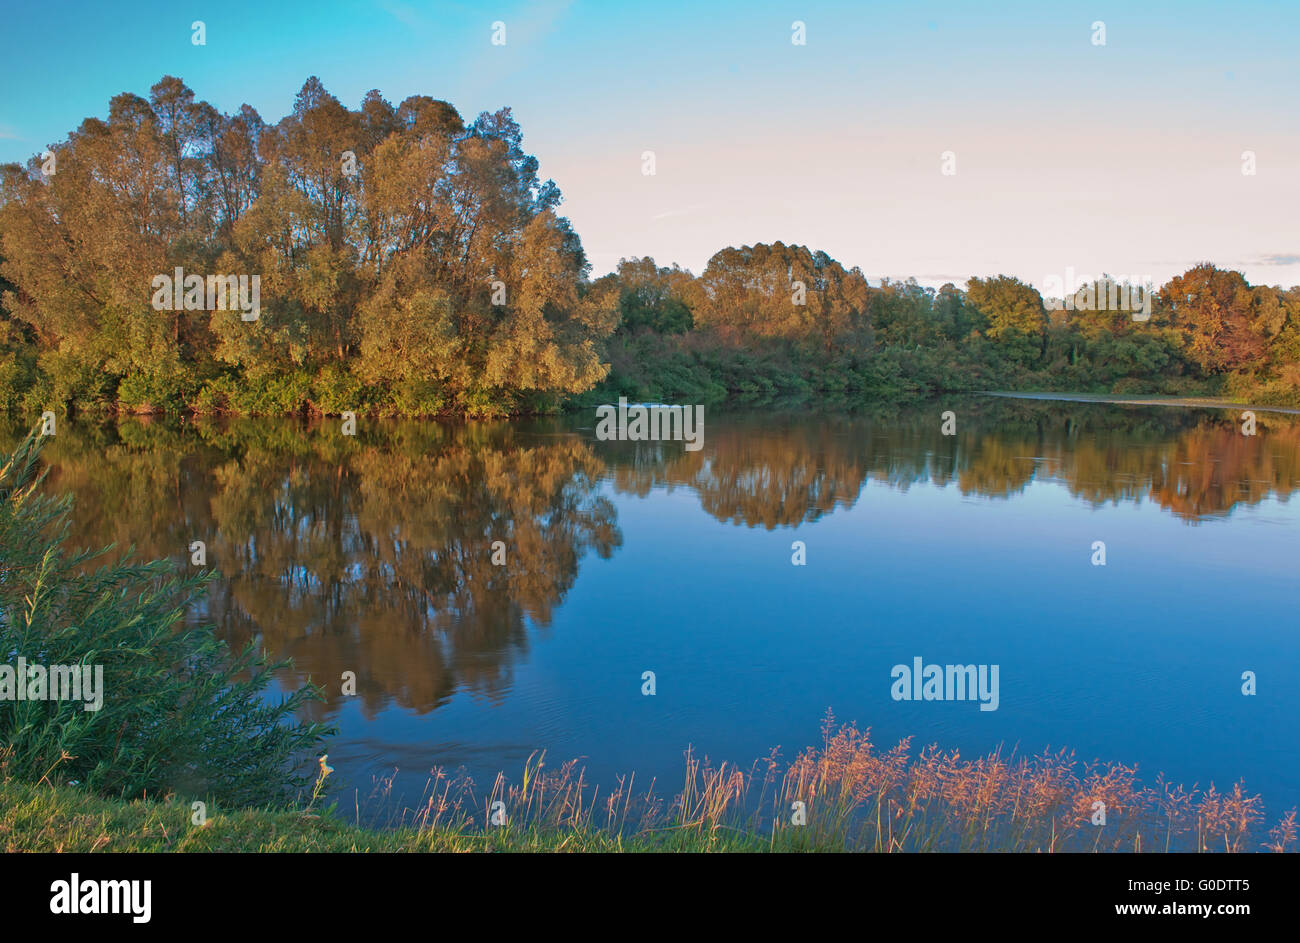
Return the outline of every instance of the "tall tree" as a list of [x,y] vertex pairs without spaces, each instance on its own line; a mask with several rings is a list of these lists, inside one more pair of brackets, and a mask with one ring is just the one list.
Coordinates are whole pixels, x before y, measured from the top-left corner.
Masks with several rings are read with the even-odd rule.
[[1265,350],[1265,336],[1256,326],[1257,300],[1240,272],[1222,270],[1209,263],[1203,263],[1172,279],[1162,287],[1159,297],[1173,325],[1184,337],[1188,354],[1205,372],[1216,373],[1239,368],[1259,358]]
[[847,270],[824,252],[777,243],[723,249],[712,257],[697,283],[693,307],[697,323],[736,344],[763,338],[798,342],[829,350],[869,334],[867,307],[870,293],[864,275],[857,269]]

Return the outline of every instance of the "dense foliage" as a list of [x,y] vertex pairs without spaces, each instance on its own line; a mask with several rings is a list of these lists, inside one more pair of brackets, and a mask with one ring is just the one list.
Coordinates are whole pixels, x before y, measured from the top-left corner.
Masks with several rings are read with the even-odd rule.
[[[592,291],[617,297],[625,316],[606,347],[613,369],[598,391],[602,397],[622,392],[634,398],[857,391],[891,397],[977,390],[1066,391],[1131,394],[1218,395],[1300,406],[1300,290],[1250,286],[1241,274],[1202,263],[1153,292],[1148,320],[1134,320],[1137,309],[1095,310],[1111,293],[1104,278],[1092,283],[1067,305],[1010,276],[970,279],[963,290],[949,283],[936,291],[908,280],[869,285],[859,269],[847,270],[823,254],[779,243],[718,252],[698,279],[676,269],[657,269],[652,259],[624,260],[618,271],[593,282]],[[797,283],[807,286],[803,305],[792,301]]]
[[[386,408],[396,412],[507,412],[589,387],[605,373],[596,344],[614,328],[615,315],[579,295],[587,268],[579,240],[555,209],[561,197],[554,183],[537,179],[537,160],[522,151],[520,129],[506,109],[466,124],[447,103],[414,95],[395,108],[374,92],[350,112],[311,78],[298,94],[291,114],[272,127],[247,105],[234,115],[222,115],[173,77],[155,84],[148,100],[125,93],[111,100],[108,121],[90,118],[54,151],[53,165],[6,166],[0,199],[0,255],[13,290],[5,293],[8,396],[44,409],[115,401],[125,408],[252,412]],[[177,270],[199,276],[260,277],[260,314],[253,320],[211,304],[158,311],[152,281]]]
[[[645,258],[623,259],[616,272],[592,281],[579,237],[556,211],[562,197],[554,181],[542,180],[508,108],[465,123],[451,104],[418,95],[393,106],[374,90],[352,111],[310,78],[285,119],[268,125],[251,106],[223,115],[174,77],[164,77],[145,99],[127,92],[112,99],[107,119],[89,118],[48,156],[4,167],[0,184],[0,409],[33,413],[71,408],[254,414],[367,412],[394,415],[506,415],[559,408],[577,395],[715,399],[738,394],[859,391],[884,396],[990,389],[1220,395],[1300,404],[1300,290],[1248,285],[1241,274],[1202,264],[1163,285],[1142,322],[1111,306],[1050,304],[1031,286],[1004,274],[935,289],[887,279],[877,286],[820,251],[779,243],[723,248],[698,275]],[[255,319],[210,303],[156,306],[154,280],[179,270],[191,276],[260,278],[260,312]]]
[[46,496],[37,470],[38,438],[29,435],[10,455],[0,455],[0,650],[7,665],[39,666],[47,675],[53,666],[83,666],[103,672],[98,709],[86,709],[88,700],[0,698],[0,779],[76,783],[95,792],[122,797],[174,794],[236,804],[276,804],[292,798],[294,788],[306,782],[293,768],[325,733],[322,727],[294,722],[293,712],[318,693],[309,686],[275,704],[263,697],[274,666],[249,648],[237,656],[216,640],[211,628],[181,626],[186,609],[195,601],[205,577],[176,577],[170,563],[102,562],[100,552],[71,552],[64,547],[69,533],[71,499]]

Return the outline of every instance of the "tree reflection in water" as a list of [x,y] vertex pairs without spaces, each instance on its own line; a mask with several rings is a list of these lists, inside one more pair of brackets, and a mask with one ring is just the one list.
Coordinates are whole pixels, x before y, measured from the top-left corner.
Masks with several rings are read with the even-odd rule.
[[[1095,504],[1149,501],[1192,524],[1274,496],[1286,500],[1300,484],[1300,419],[1260,412],[1258,436],[1242,436],[1236,412],[973,400],[962,403],[955,437],[940,434],[940,413],[952,405],[831,412],[753,412],[709,416],[702,451],[687,453],[679,442],[597,442],[585,417],[494,424],[365,423],[357,438],[340,436],[337,423],[245,422],[174,425],[133,419],[101,427],[68,423],[46,447],[50,491],[75,495],[73,544],[130,546],[143,558],[169,556],[187,565],[190,541],[205,541],[209,564],[221,571],[202,612],[233,645],[258,640],[276,657],[294,659],[290,686],[310,679],[328,686],[322,717],[339,707],[342,672],[356,672],[358,697],[370,717],[392,703],[417,712],[431,711],[461,687],[495,698],[507,691],[512,667],[530,643],[529,627],[549,625],[589,552],[608,559],[622,543],[612,496],[648,496],[654,489],[690,489],[716,520],[756,528],[795,527],[856,504],[868,479],[902,490],[924,483],[993,499],[1015,499],[1034,479],[1058,482],[1077,498]],[[506,565],[493,565],[493,541],[504,542]]]

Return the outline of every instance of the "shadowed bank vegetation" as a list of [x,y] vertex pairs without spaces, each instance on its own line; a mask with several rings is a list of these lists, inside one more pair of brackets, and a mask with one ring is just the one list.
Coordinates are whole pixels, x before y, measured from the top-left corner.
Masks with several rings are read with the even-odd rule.
[[[36,460],[39,440],[30,434],[10,455],[0,456],[0,650],[5,665],[82,666],[102,672],[101,705],[90,711],[82,699],[24,699],[11,689],[0,695],[0,760],[5,776],[28,782],[77,783],[102,795],[130,798],[171,793],[238,804],[287,803],[304,781],[294,770],[294,761],[320,741],[326,728],[294,722],[293,715],[315,693],[308,687],[274,705],[262,698],[276,668],[250,646],[234,654],[206,627],[183,628],[181,620],[200,595],[206,577],[179,576],[169,562],[104,561],[104,552],[68,550],[71,499],[45,496]],[[7,680],[28,690],[25,676]]]
[[[351,110],[310,77],[281,121],[268,124],[250,105],[224,115],[169,75],[142,97],[127,91],[110,100],[107,118],[89,117],[45,158],[0,168],[0,409],[33,415],[49,410],[254,414],[507,415],[546,412],[615,397],[705,400],[815,392],[889,398],[988,389],[1218,395],[1276,404],[1300,404],[1300,289],[1249,285],[1240,273],[1200,264],[1160,287],[1143,322],[1110,304],[1110,284],[1094,280],[1063,299],[1048,299],[1015,278],[998,275],[934,289],[886,278],[877,284],[818,250],[780,242],[723,248],[698,275],[645,258],[624,259],[616,271],[593,281],[580,239],[559,211],[561,192],[523,147],[522,131],[507,108],[466,121],[449,103],[417,94],[394,106],[375,89]],[[202,281],[208,277],[259,278],[260,300],[255,318],[205,296]],[[154,285],[181,270],[175,293]],[[187,278],[201,281],[191,296],[180,291]]]

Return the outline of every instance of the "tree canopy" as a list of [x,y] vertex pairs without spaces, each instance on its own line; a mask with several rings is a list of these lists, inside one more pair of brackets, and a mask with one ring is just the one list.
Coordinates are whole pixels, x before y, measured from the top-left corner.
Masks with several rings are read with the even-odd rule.
[[[538,178],[538,160],[524,151],[521,130],[508,108],[464,122],[451,104],[416,95],[395,107],[372,90],[356,111],[346,108],[315,77],[306,80],[286,118],[270,126],[250,107],[223,115],[170,75],[154,86],[148,100],[126,93],[111,100],[108,121],[91,118],[55,149],[55,173],[43,174],[40,162],[5,167],[0,198],[0,248],[5,276],[16,287],[4,296],[11,318],[34,329],[52,388],[41,392],[49,400],[85,396],[100,378],[131,376],[143,395],[176,387],[178,376],[214,375],[232,369],[253,377],[340,365],[366,382],[423,382],[447,402],[491,412],[506,410],[527,394],[565,394],[588,388],[605,374],[597,344],[617,323],[615,309],[582,292],[589,271],[579,238],[556,210],[562,198],[556,183]],[[151,304],[151,280],[178,268],[187,273],[259,276],[262,305],[255,321],[231,310],[157,311]]]
[[[0,167],[0,410],[34,413],[65,408],[214,413],[368,412],[402,415],[509,415],[626,393],[644,399],[853,391],[888,396],[985,389],[1219,394],[1300,405],[1300,289],[1249,285],[1241,273],[1202,263],[1177,276],[1152,296],[1148,320],[1102,304],[1048,308],[1035,287],[1005,273],[932,288],[888,277],[876,284],[820,249],[777,242],[722,248],[699,275],[643,257],[623,258],[614,272],[593,280],[580,238],[560,211],[561,189],[541,174],[508,107],[466,121],[450,103],[416,94],[394,106],[375,89],[350,109],[311,76],[280,121],[268,123],[250,105],[222,114],[175,77],[165,76],[144,96],[123,92],[40,159]],[[238,292],[239,306],[214,301],[213,280]],[[1099,303],[1109,281],[1084,286]]]

